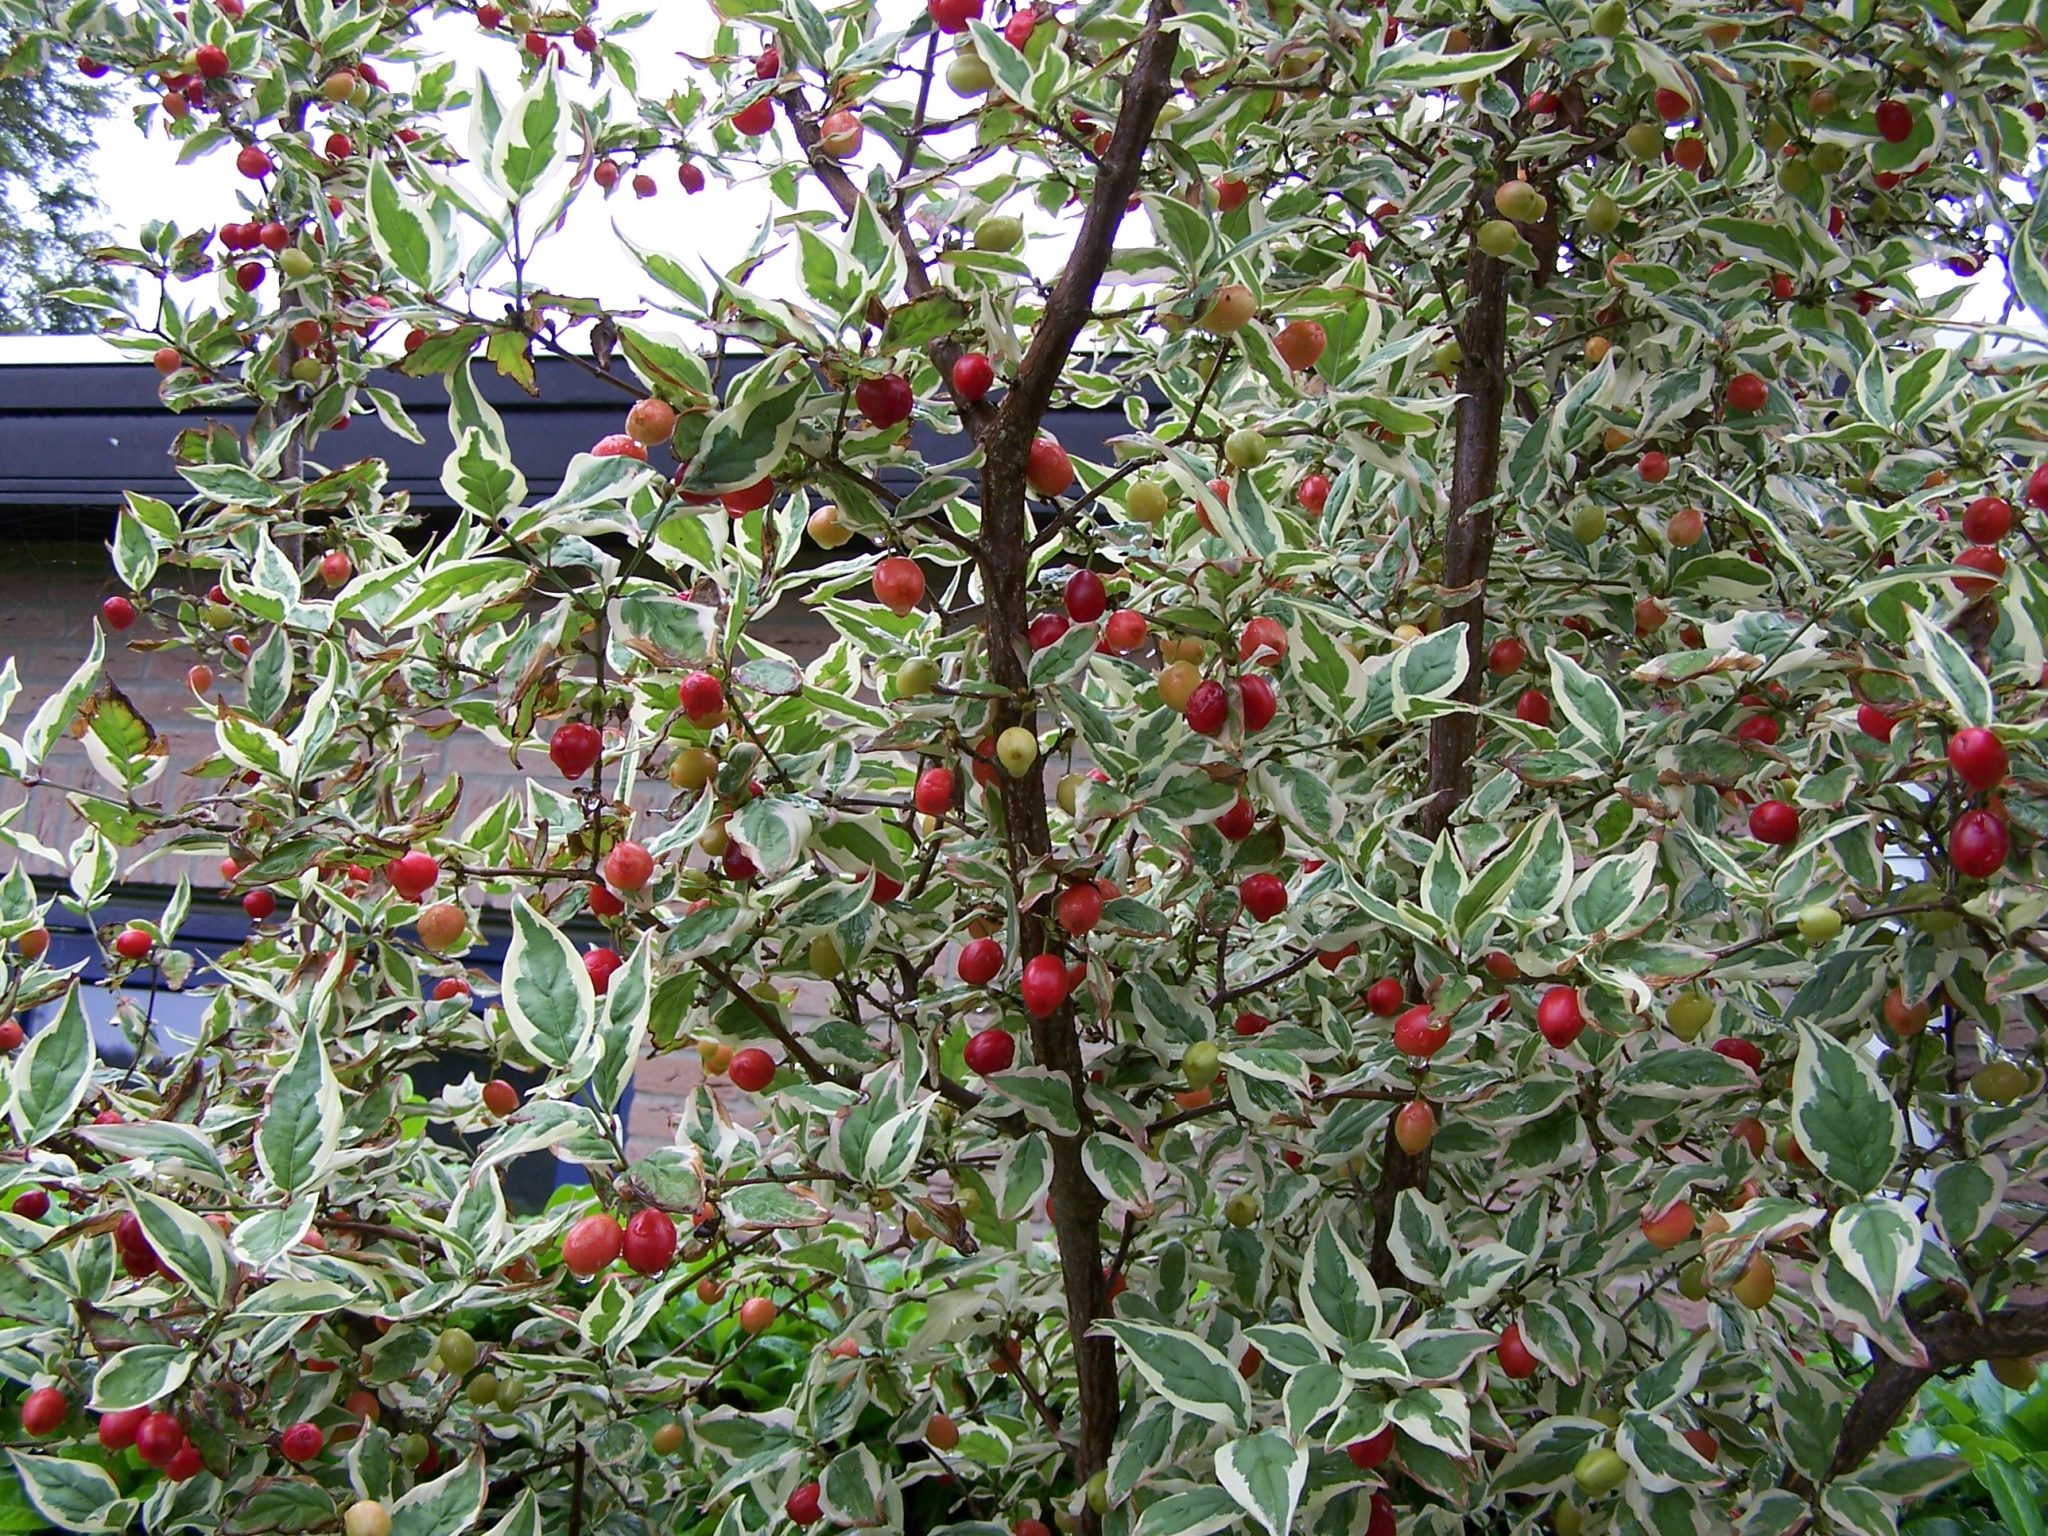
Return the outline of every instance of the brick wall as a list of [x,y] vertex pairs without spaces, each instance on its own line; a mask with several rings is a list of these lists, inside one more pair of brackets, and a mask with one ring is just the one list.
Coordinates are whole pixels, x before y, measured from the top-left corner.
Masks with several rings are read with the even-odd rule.
[[[106,549],[98,544],[0,540],[0,657],[13,656],[22,688],[4,727],[18,737],[39,704],[66,681],[90,648],[92,623],[104,598],[122,590],[112,574]],[[185,678],[192,656],[183,650],[136,651],[128,643],[157,637],[145,619],[124,635],[111,637],[103,676],[119,687],[170,746],[170,767],[141,798],[174,806],[213,787],[185,779],[182,771],[214,750],[213,729],[191,713],[193,700]],[[702,1076],[694,1049],[645,1062],[637,1076],[628,1147],[635,1157],[672,1140],[673,1114]],[[462,773],[466,815],[519,788],[525,775],[512,768],[505,755],[467,731],[439,744],[416,738],[413,752],[426,756],[428,774]],[[68,740],[59,744],[46,767],[50,785],[27,792],[28,807],[19,825],[59,851],[68,847],[79,825],[59,786],[106,787],[90,767],[80,746]],[[761,640],[808,664],[831,640],[830,629],[801,609],[787,604],[757,631]],[[169,883],[185,872],[199,891],[220,885],[217,867],[211,859],[154,860],[142,873],[151,882]],[[0,787],[0,806],[12,807],[24,798],[18,786]],[[215,688],[231,699],[239,696],[237,680],[223,673]],[[798,1005],[824,1006],[830,990],[821,987]],[[524,757],[529,770],[549,771],[543,757]],[[59,871],[36,868],[39,880]],[[654,785],[650,801],[667,788]]]

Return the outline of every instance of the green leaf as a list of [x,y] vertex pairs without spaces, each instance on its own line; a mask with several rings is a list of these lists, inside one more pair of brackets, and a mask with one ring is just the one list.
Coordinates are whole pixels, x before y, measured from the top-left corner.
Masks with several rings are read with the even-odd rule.
[[1658,845],[1646,842],[1627,852],[1604,857],[1585,870],[1575,882],[1567,902],[1566,918],[1574,934],[1589,936],[1612,934],[1642,904],[1654,880]]
[[811,387],[801,375],[782,383],[751,393],[712,417],[680,487],[687,492],[710,495],[753,486],[775,469],[793,441],[800,411]]
[[1216,1348],[1194,1334],[1147,1322],[1120,1319],[1103,1321],[1097,1326],[1120,1342],[1145,1383],[1181,1412],[1214,1423],[1243,1430],[1249,1418],[1250,1398],[1245,1384],[1229,1361]]
[[372,158],[364,203],[372,242],[385,263],[397,272],[409,287],[423,291],[436,288],[447,256],[446,244],[419,185],[402,191],[383,157]]
[[131,1205],[148,1239],[162,1260],[202,1298],[215,1307],[224,1306],[233,1277],[233,1264],[222,1238],[213,1226],[191,1210],[148,1191],[137,1188],[131,1192]]
[[1373,88],[1401,86],[1424,90],[1436,90],[1490,78],[1523,54],[1520,46],[1497,50],[1447,54],[1435,52],[1415,42],[1388,49],[1375,55],[1368,71],[1368,85]]
[[37,1145],[68,1125],[89,1088],[97,1057],[79,985],[68,987],[55,1018],[34,1034],[12,1062],[10,1117],[23,1145]]
[[[465,428],[445,463],[440,482],[454,502],[482,519],[490,520],[523,501],[527,482],[498,442],[481,427]],[[507,563],[501,560],[491,560],[492,566]]]
[[1469,1408],[1463,1395],[1452,1388],[1425,1388],[1410,1389],[1392,1404],[1390,1419],[1402,1432],[1455,1458],[1463,1459],[1471,1455]]
[[1584,669],[1564,651],[1553,647],[1547,651],[1557,703],[1577,731],[1606,759],[1618,758],[1625,742],[1625,713],[1620,700],[1605,682]]
[[1796,276],[1805,272],[1808,266],[1806,252],[1793,230],[1787,226],[1734,217],[1709,217],[1699,222],[1701,232],[1715,239],[1727,254],[1735,258],[1761,261],[1777,271]]
[[153,1403],[184,1383],[195,1361],[196,1352],[183,1345],[135,1345],[102,1360],[93,1380],[89,1407],[98,1412],[125,1410]]
[[84,1533],[127,1529],[135,1516],[134,1502],[122,1499],[113,1478],[100,1466],[85,1460],[25,1454],[11,1449],[6,1453],[23,1491],[34,1508],[60,1532]]
[[1307,1450],[1294,1445],[1280,1432],[1268,1429],[1225,1445],[1215,1458],[1218,1482],[1269,1536],[1286,1536],[1306,1484],[1309,1460]]
[[1171,1494],[1145,1507],[1137,1522],[1135,1536],[1210,1536],[1237,1524],[1242,1513],[1235,1498],[1219,1488],[1200,1488]]
[[524,94],[506,111],[491,142],[485,169],[493,183],[515,201],[525,198],[553,172],[568,172],[577,146],[577,132],[558,72],[552,61],[545,64]]
[[795,800],[763,796],[750,801],[728,820],[728,833],[751,857],[764,876],[772,877],[790,870],[809,848],[814,824],[809,810]]
[[869,1527],[884,1523],[884,1497],[887,1481],[873,1452],[863,1445],[840,1453],[829,1463],[820,1479],[821,1502],[829,1518],[839,1526]]
[[1469,666],[1466,644],[1467,625],[1460,623],[1426,635],[1403,646],[1393,663],[1394,711],[1397,718],[1407,719],[1409,706],[1416,701],[1448,698],[1463,682]]
[[884,351],[900,351],[923,347],[957,329],[969,319],[968,308],[959,298],[948,292],[934,291],[891,310],[884,328],[881,344]]
[[283,1071],[277,1076],[255,1137],[255,1151],[259,1166],[277,1189],[293,1195],[320,1182],[340,1145],[343,1116],[342,1096],[317,1027],[306,1028]]
[[1338,1352],[1372,1339],[1378,1331],[1381,1313],[1380,1295],[1364,1255],[1343,1235],[1334,1219],[1320,1224],[1306,1246],[1298,1292],[1303,1322],[1319,1341]]
[[1028,1119],[1057,1135],[1072,1137],[1081,1134],[1081,1125],[1075,1105],[1072,1084],[1066,1076],[1046,1068],[1022,1068],[998,1074],[988,1080],[990,1087],[1018,1105]]
[[1083,1161],[1088,1174],[1107,1200],[1134,1207],[1149,1207],[1151,1194],[1144,1161],[1127,1141],[1095,1133],[1089,1136],[1083,1146]]
[[1961,726],[1990,726],[1995,718],[1992,687],[1960,644],[1944,629],[1930,621],[1918,609],[1907,608],[1906,615],[1922,673],[1950,707]]
[[1796,1140],[1824,1177],[1863,1196],[1879,1188],[1894,1166],[1903,1142],[1900,1117],[1870,1059],[1811,1027],[1802,1025],[1792,1084],[1793,1102],[1792,1127]]
[[1925,1239],[1920,1223],[1899,1203],[1885,1199],[1872,1199],[1838,1210],[1828,1232],[1831,1250],[1874,1297],[1881,1313],[1889,1314],[1916,1269]]
[[391,1506],[391,1536],[456,1536],[471,1529],[482,1513],[488,1488],[483,1455],[475,1452],[437,1479],[414,1486]]
[[503,968],[503,994],[508,1022],[521,1045],[536,1058],[556,1068],[569,1068],[585,1051],[595,1027],[595,991],[589,975],[571,941],[521,897],[512,906],[513,932]]

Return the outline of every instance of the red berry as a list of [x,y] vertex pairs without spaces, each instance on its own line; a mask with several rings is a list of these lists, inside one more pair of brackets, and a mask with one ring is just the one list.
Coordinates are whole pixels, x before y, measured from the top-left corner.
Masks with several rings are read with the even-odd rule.
[[1288,893],[1284,882],[1276,875],[1264,871],[1247,877],[1240,885],[1240,899],[1247,913],[1257,922],[1268,922],[1285,910],[1288,902]]
[[1668,456],[1661,451],[1651,450],[1642,454],[1638,463],[1638,471],[1640,476],[1646,483],[1655,484],[1663,482],[1669,476],[1670,464]]
[[598,41],[594,29],[586,24],[576,26],[571,34],[572,42],[578,50],[587,54],[596,52]]
[[1969,597],[1977,597],[1992,590],[2002,578],[2006,568],[2005,556],[1996,548],[1974,545],[1960,551],[1954,563],[1985,573],[1980,577],[1955,577],[1953,583],[1959,593]]
[[1536,1374],[1541,1364],[1524,1343],[1518,1323],[1510,1323],[1500,1335],[1495,1350],[1496,1357],[1503,1374],[1514,1380],[1525,1380]]
[[747,1092],[757,1093],[768,1087],[775,1074],[775,1062],[768,1052],[758,1047],[747,1047],[735,1053],[727,1069],[728,1079],[737,1087]]
[[2013,521],[2013,508],[2001,497],[1987,496],[1974,499],[1967,505],[1962,522],[1964,537],[1974,544],[1995,545],[2010,532]]
[[1060,613],[1045,613],[1035,618],[1027,628],[1027,642],[1034,653],[1049,648],[1065,635],[1072,626],[1066,616]]
[[611,890],[625,892],[639,891],[648,883],[653,873],[654,861],[648,850],[638,842],[627,840],[615,844],[607,854],[603,863],[603,875]]
[[951,768],[935,767],[922,771],[916,780],[913,795],[913,805],[919,813],[934,817],[944,816],[952,807],[956,788],[955,776]]
[[1761,377],[1750,372],[1736,374],[1727,385],[1725,399],[1730,413],[1751,414],[1763,408],[1768,398],[1767,385]]
[[1231,841],[1240,842],[1249,837],[1256,828],[1256,811],[1250,799],[1240,795],[1232,805],[1215,823],[1218,832]]
[[765,97],[749,104],[733,115],[730,121],[736,131],[747,136],[759,136],[771,131],[774,121],[773,101]]
[[268,887],[259,887],[244,894],[242,903],[245,913],[251,920],[259,922],[267,920],[275,913],[277,904],[274,893]]
[[1750,834],[1760,841],[1773,846],[1786,846],[1796,841],[1799,830],[1799,819],[1797,810],[1787,802],[1773,799],[1760,802],[1752,809],[1749,819]]
[[[1052,497],[1063,493],[1073,484],[1074,474],[1070,457],[1056,440],[1048,436],[1041,436],[1035,439],[1028,450],[1025,477],[1030,488],[1041,496]],[[978,15],[980,0],[971,0]],[[949,3],[949,0],[934,0],[935,4]]]
[[129,629],[136,620],[137,612],[135,604],[125,596],[116,595],[106,598],[101,607],[101,617],[109,629],[119,632]]
[[556,729],[549,743],[548,754],[555,767],[569,780],[577,780],[588,774],[601,757],[603,746],[602,736],[596,728],[584,722],[567,722]]
[[678,687],[679,702],[687,717],[694,723],[701,725],[715,724],[725,715],[726,699],[720,679],[708,672],[694,671],[686,675]]
[[985,397],[993,385],[995,375],[992,360],[978,351],[961,354],[951,368],[951,379],[954,389],[964,400],[977,401]]
[[943,33],[958,34],[966,31],[970,20],[979,19],[983,13],[983,0],[928,0],[928,11],[935,26]]
[[577,1278],[587,1280],[608,1267],[619,1258],[623,1245],[623,1232],[617,1220],[608,1214],[598,1213],[582,1218],[572,1225],[563,1238],[562,1255],[564,1263]]
[[1506,676],[1520,669],[1526,661],[1526,648],[1520,640],[1511,636],[1505,636],[1494,641],[1487,650],[1487,668],[1494,676]]
[[676,1223],[666,1212],[651,1207],[638,1210],[629,1220],[625,1229],[622,1250],[627,1267],[644,1276],[658,1276],[668,1270],[677,1250],[678,1237]]
[[1546,695],[1535,689],[1525,690],[1518,698],[1514,710],[1516,717],[1526,723],[1541,727],[1548,727],[1552,717],[1551,705]]
[[295,1463],[306,1463],[319,1455],[325,1444],[325,1436],[317,1425],[304,1421],[288,1426],[281,1438],[281,1453],[286,1459]]
[[1244,664],[1273,667],[1286,657],[1288,646],[1287,632],[1276,620],[1262,616],[1249,619],[1240,635],[1238,646],[1239,661]]
[[1361,1470],[1371,1470],[1381,1465],[1391,1456],[1395,1442],[1394,1429],[1389,1426],[1368,1438],[1352,1442],[1346,1448],[1347,1454],[1354,1465]]
[[138,1429],[151,1412],[147,1406],[128,1409],[113,1411],[102,1415],[98,1422],[97,1435],[99,1442],[104,1449],[115,1453],[135,1445]]
[[788,1497],[785,1504],[785,1514],[795,1524],[801,1527],[816,1523],[822,1514],[821,1487],[817,1482],[809,1482],[795,1489]]
[[1654,109],[1665,122],[1674,124],[1685,121],[1692,115],[1692,104],[1684,93],[1668,87],[1660,87],[1655,90],[1653,100]]
[[20,1411],[22,1427],[29,1436],[40,1438],[53,1434],[69,1415],[69,1401],[61,1390],[54,1387],[41,1387],[31,1391],[21,1400]]
[[1271,1020],[1264,1015],[1254,1012],[1246,1011],[1238,1014],[1233,1022],[1234,1033],[1242,1037],[1256,1036],[1270,1027]]
[[144,1461],[159,1468],[166,1467],[187,1443],[186,1433],[182,1424],[174,1415],[166,1412],[152,1412],[145,1417],[136,1429],[135,1448]]
[[198,1448],[187,1439],[178,1449],[164,1468],[165,1479],[173,1483],[181,1483],[197,1475],[204,1467],[203,1457]]
[[1375,1015],[1381,1017],[1392,1017],[1402,1012],[1405,1004],[1405,988],[1398,979],[1391,977],[1381,977],[1373,982],[1367,991],[1367,1002],[1369,1010]]
[[386,864],[384,873],[391,886],[400,896],[409,901],[415,901],[437,883],[440,871],[438,862],[422,851],[414,850]]
[[961,981],[972,986],[986,985],[1001,971],[1005,962],[1005,953],[1002,944],[993,938],[977,938],[962,947],[956,963],[956,973]]
[[1972,878],[1989,878],[2003,867],[2009,851],[2009,836],[2005,823],[1988,810],[1974,809],[1964,813],[1956,820],[1950,834],[1949,855],[1952,863],[1959,873]]
[[775,79],[781,72],[781,61],[778,47],[770,44],[757,57],[755,65],[755,77],[759,80]]
[[1091,624],[1102,615],[1106,608],[1107,596],[1105,584],[1099,575],[1089,570],[1078,570],[1067,580],[1063,596],[1067,615],[1077,624]]
[[1539,1002],[1537,1020],[1539,1030],[1549,1044],[1558,1049],[1568,1048],[1584,1030],[1586,1023],[1576,989],[1559,986],[1547,990]]
[[2025,498],[2029,505],[2038,510],[2048,511],[2048,463],[2043,463],[2031,472],[2025,490]]
[[51,1204],[50,1196],[47,1190],[40,1188],[32,1188],[19,1193],[11,1203],[10,1209],[17,1215],[32,1221],[38,1221],[48,1214]]
[[993,1027],[976,1032],[967,1042],[964,1051],[965,1064],[969,1070],[983,1077],[1006,1071],[1012,1066],[1015,1058],[1015,1040],[1008,1031],[999,1027]]
[[1298,504],[1313,515],[1320,515],[1325,509],[1332,486],[1331,478],[1320,472],[1315,472],[1306,476],[1297,484],[1294,494]]
[[324,553],[319,567],[322,580],[329,588],[336,588],[345,584],[353,573],[352,560],[346,550],[336,549]]
[[[1397,1524],[1390,1495],[1383,1490],[1376,1490],[1371,1495],[1368,1507],[1369,1513],[1363,1536],[1397,1536]],[[1391,20],[1388,24],[1390,31],[1398,24]]]
[[1055,902],[1056,919],[1064,931],[1076,937],[1083,936],[1093,930],[1101,920],[1104,904],[1101,890],[1094,883],[1086,881],[1065,887]]
[[1199,682],[1189,695],[1183,710],[1184,719],[1189,728],[1200,736],[1215,736],[1223,730],[1228,715],[1228,696],[1221,683],[1211,679]]
[[1774,715],[1760,713],[1748,716],[1739,723],[1734,734],[1738,740],[1755,742],[1766,746],[1775,744],[1780,739],[1781,729],[1778,719]]
[[1856,714],[1857,725],[1863,733],[1879,741],[1886,742],[1890,741],[1898,723],[1897,719],[1874,705],[1866,703],[1859,705]]
[[655,196],[657,192],[657,184],[650,174],[638,171],[632,178],[632,190],[636,196],[643,199]]
[[1069,979],[1066,965],[1055,956],[1042,954],[1027,960],[1020,981],[1020,996],[1028,1012],[1035,1018],[1049,1018],[1066,999],[1069,991]]
[[1277,697],[1272,683],[1263,676],[1253,674],[1244,676],[1238,680],[1240,712],[1243,729],[1247,734],[1260,731],[1273,720],[1277,711]]
[[246,178],[254,180],[270,175],[274,168],[272,159],[260,146],[248,145],[239,150],[236,160],[236,168]]
[[1904,102],[1888,99],[1878,103],[1875,112],[1875,120],[1878,133],[1889,143],[1896,144],[1904,142],[1912,135],[1914,124],[1913,112]]
[[501,1118],[511,1115],[519,1106],[520,1096],[516,1087],[504,1079],[493,1079],[484,1085],[481,1096],[485,1108],[491,1113]]
[[1110,614],[1105,624],[1102,637],[1103,648],[1114,654],[1127,654],[1142,647],[1149,637],[1149,624],[1144,616],[1132,610],[1124,609]]
[[1450,1021],[1436,1018],[1426,1004],[1411,1007],[1397,1018],[1393,1027],[1392,1038],[1396,1049],[1411,1058],[1426,1059],[1433,1056],[1447,1044],[1450,1034]]
[[2009,769],[2008,751],[1992,731],[1981,727],[1969,727],[1955,733],[1948,743],[1947,758],[1956,775],[1975,790],[1988,790],[2003,782]]
[[582,963],[591,981],[595,995],[601,997],[607,994],[610,980],[624,963],[622,957],[615,951],[607,947],[593,947],[582,954]]
[[854,397],[856,406],[872,425],[879,429],[887,429],[909,419],[913,412],[915,397],[908,380],[900,374],[890,373],[873,378],[863,379],[855,386]]
[[1736,1038],[1725,1038],[1715,1042],[1710,1048],[1716,1053],[1747,1066],[1754,1073],[1761,1074],[1764,1066],[1764,1057],[1760,1048],[1752,1041]]
[[523,47],[527,53],[537,59],[545,59],[549,50],[549,41],[545,35],[535,30],[529,30],[523,37]]
[[1025,47],[1036,28],[1038,13],[1033,9],[1026,8],[1018,11],[1007,21],[1003,29],[1005,40],[1021,51]]
[[925,580],[922,570],[913,559],[901,556],[891,556],[879,561],[871,578],[871,584],[876,598],[893,613],[903,617],[913,610],[924,594]]
[[703,169],[691,161],[685,161],[678,165],[677,180],[687,195],[695,195],[703,191],[706,185],[706,178]]
[[153,937],[148,931],[138,928],[127,928],[117,934],[112,946],[120,957],[131,961],[140,961],[147,958],[152,951],[154,943]]
[[503,23],[504,13],[500,6],[486,2],[478,6],[476,12],[477,19],[481,27],[486,30],[495,30]]

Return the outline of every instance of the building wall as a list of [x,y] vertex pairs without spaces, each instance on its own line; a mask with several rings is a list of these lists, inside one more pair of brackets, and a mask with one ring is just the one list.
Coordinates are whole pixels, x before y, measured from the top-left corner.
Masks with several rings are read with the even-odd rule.
[[[104,598],[120,591],[104,547],[89,542],[0,541],[0,658],[12,656],[22,688],[3,728],[17,737],[42,701],[63,685],[90,649],[92,626]],[[182,772],[214,749],[213,729],[195,713],[185,673],[193,657],[183,649],[137,650],[130,644],[162,637],[144,621],[110,640],[104,672],[170,745],[170,767],[142,797],[169,806],[212,791],[212,784],[185,779]],[[635,1157],[672,1140],[673,1114],[702,1077],[694,1049],[646,1060],[635,1079],[628,1147]],[[462,732],[439,744],[419,737],[414,744],[429,774],[462,774],[465,808],[470,815],[501,796],[518,792],[526,776],[472,733]],[[46,767],[49,784],[26,792],[27,810],[17,825],[62,853],[80,826],[63,795],[67,785],[106,789],[76,742],[60,742]],[[799,608],[787,605],[757,632],[761,640],[808,664],[831,640],[829,628]],[[139,874],[153,884],[168,884],[184,872],[201,893],[222,885],[214,859],[156,859]],[[0,786],[0,806],[11,807],[25,798],[19,786]],[[523,756],[528,772],[553,773],[542,752]],[[238,696],[239,684],[223,671],[215,688],[230,700]],[[31,871],[40,879],[61,878],[61,871],[40,865]],[[656,784],[647,796],[651,802],[666,787]],[[811,1002],[831,995],[821,987]]]

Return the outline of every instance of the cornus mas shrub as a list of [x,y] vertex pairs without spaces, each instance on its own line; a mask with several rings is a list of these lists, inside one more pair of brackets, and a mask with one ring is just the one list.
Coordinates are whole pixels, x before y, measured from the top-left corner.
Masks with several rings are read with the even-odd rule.
[[[161,370],[188,499],[126,498],[111,547],[128,598],[64,689],[18,710],[0,768],[78,815],[64,849],[7,832],[22,866],[0,888],[8,1002],[43,1012],[6,1073],[6,1451],[31,1515],[64,1530],[777,1533],[796,1525],[993,1533],[1883,1532],[1960,1468],[1887,1439],[1923,1382],[1985,1362],[2022,1382],[2048,1339],[2040,1282],[2044,531],[2040,63],[2024,7],[1500,4],[1471,10],[1113,0],[1078,11],[757,0],[691,57],[634,58],[611,21],[570,9],[193,2],[186,8],[0,3],[21,65],[57,56],[146,85],[149,128],[241,170],[235,206],[177,212],[120,252],[146,300],[107,321]],[[153,849],[225,857],[257,923],[243,948],[203,966],[180,940],[184,887],[157,919],[100,929],[112,978],[207,995],[198,1045],[129,1070],[96,1060],[79,980],[42,958],[52,903],[95,916]],[[755,251],[721,271],[678,244],[634,250],[644,294],[540,290],[526,268],[573,202],[697,193],[776,204]],[[618,387],[620,424],[542,495],[477,380],[568,354]],[[452,524],[416,514],[362,443],[411,427],[390,370],[446,382]],[[643,1055],[697,1048],[723,1087],[695,1095],[668,1149],[629,1161],[618,1103]],[[187,652],[212,752],[176,765],[118,685],[135,644]],[[489,743],[528,775],[498,802],[417,771],[431,731]],[[536,1215],[508,1210],[499,1170],[537,1148],[584,1165],[593,1187]],[[1057,441],[1056,404],[1124,411],[1104,463]],[[760,641],[759,620],[807,608],[834,638],[802,664]],[[493,1072],[427,1099],[406,1070],[461,1051]],[[490,927],[511,935],[501,976],[463,966]],[[475,25],[459,72],[417,30]],[[258,408],[246,435],[204,423],[227,405]],[[87,761],[44,775],[67,732]]]

